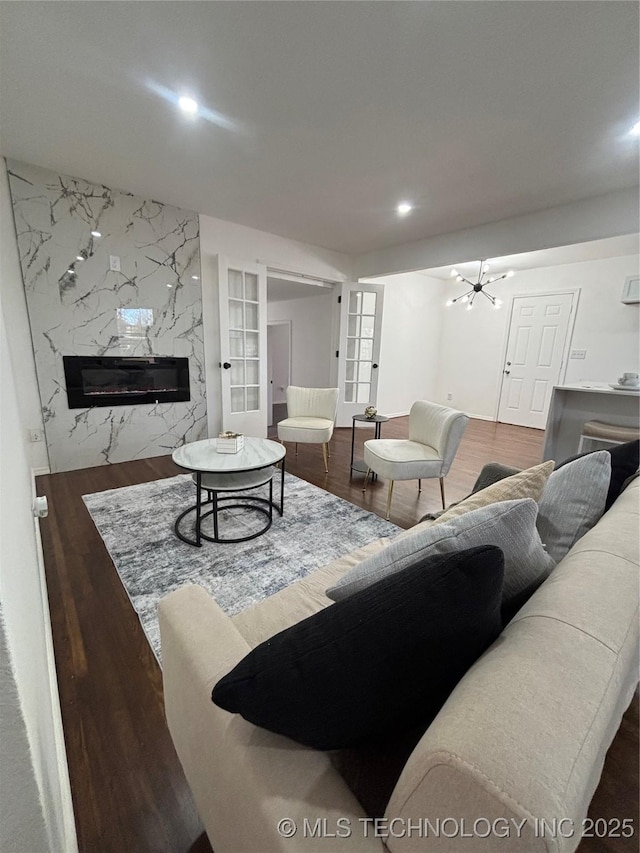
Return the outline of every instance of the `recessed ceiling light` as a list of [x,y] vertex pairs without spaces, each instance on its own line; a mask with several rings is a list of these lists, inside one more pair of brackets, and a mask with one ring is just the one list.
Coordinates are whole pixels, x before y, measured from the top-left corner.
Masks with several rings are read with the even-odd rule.
[[67,270],[67,273],[70,275],[76,275],[76,273],[74,269],[71,268]]
[[413,206],[407,202],[403,202],[398,204],[396,209],[398,214],[402,216],[406,215],[413,210]]
[[171,283],[167,283],[167,288],[172,288],[172,284]]
[[192,278],[194,280],[199,280],[199,276],[195,275],[192,275],[191,279]]
[[188,96],[181,96],[178,101],[179,107],[185,112],[191,115],[195,115],[198,111],[198,103],[192,98]]
[[100,236],[101,238],[101,232],[97,231],[91,231],[91,236],[99,238]]
[[81,255],[77,255],[76,258],[77,261],[83,261],[85,258]]
[[640,121],[639,121],[632,127],[630,131],[629,130],[630,135],[637,137],[640,137]]

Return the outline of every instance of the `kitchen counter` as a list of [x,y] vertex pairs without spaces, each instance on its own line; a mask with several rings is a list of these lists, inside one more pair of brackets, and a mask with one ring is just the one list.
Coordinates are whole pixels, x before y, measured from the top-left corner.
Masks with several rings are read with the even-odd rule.
[[[551,459],[561,461],[577,453],[582,427],[586,421],[594,419],[622,426],[637,426],[640,421],[640,390],[617,390],[604,383],[585,382],[571,385],[554,386],[547,419],[543,457],[544,461]],[[594,443],[594,447],[605,447]]]

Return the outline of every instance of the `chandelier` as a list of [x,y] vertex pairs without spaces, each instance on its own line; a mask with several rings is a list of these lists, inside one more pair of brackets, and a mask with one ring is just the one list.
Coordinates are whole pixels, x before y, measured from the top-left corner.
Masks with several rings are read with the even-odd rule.
[[514,272],[511,270],[501,275],[489,275],[489,264],[484,260],[480,260],[479,265],[479,271],[475,282],[462,275],[455,269],[451,269],[451,276],[455,277],[458,282],[463,282],[471,287],[468,291],[454,299],[449,299],[446,303],[447,308],[458,302],[466,303],[466,309],[471,311],[477,295],[481,294],[488,299],[496,311],[500,308],[504,302],[488,293],[484,288],[488,285],[513,276]]

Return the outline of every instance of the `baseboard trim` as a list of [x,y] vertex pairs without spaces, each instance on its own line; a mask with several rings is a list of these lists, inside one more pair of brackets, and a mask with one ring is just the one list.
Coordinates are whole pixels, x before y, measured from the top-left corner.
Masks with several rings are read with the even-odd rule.
[[477,419],[492,422],[496,422],[496,419],[494,417],[485,415],[478,414],[468,413],[469,418],[473,419]]
[[[77,837],[62,720],[52,633],[50,619],[45,619],[44,631],[48,673],[48,695],[54,731],[57,779],[62,813],[53,820],[47,810],[52,806],[43,800],[42,805],[46,823],[53,849],[63,850],[67,853],[78,853]],[[35,539],[42,602],[48,602],[48,598],[42,542],[38,519],[34,518]],[[37,494],[35,478],[40,473],[49,473],[49,469],[32,468],[32,500],[34,501]]]
[[391,419],[394,418],[402,417],[410,415],[409,414],[409,410],[405,411],[404,411],[392,413],[384,413],[384,416]]

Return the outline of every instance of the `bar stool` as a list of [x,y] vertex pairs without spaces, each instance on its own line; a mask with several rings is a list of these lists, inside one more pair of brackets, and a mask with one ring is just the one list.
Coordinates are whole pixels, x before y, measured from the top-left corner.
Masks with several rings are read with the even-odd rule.
[[578,453],[582,453],[586,441],[597,441],[616,445],[635,440],[640,438],[640,427],[628,427],[611,424],[595,420],[591,420],[584,423],[580,437]]

